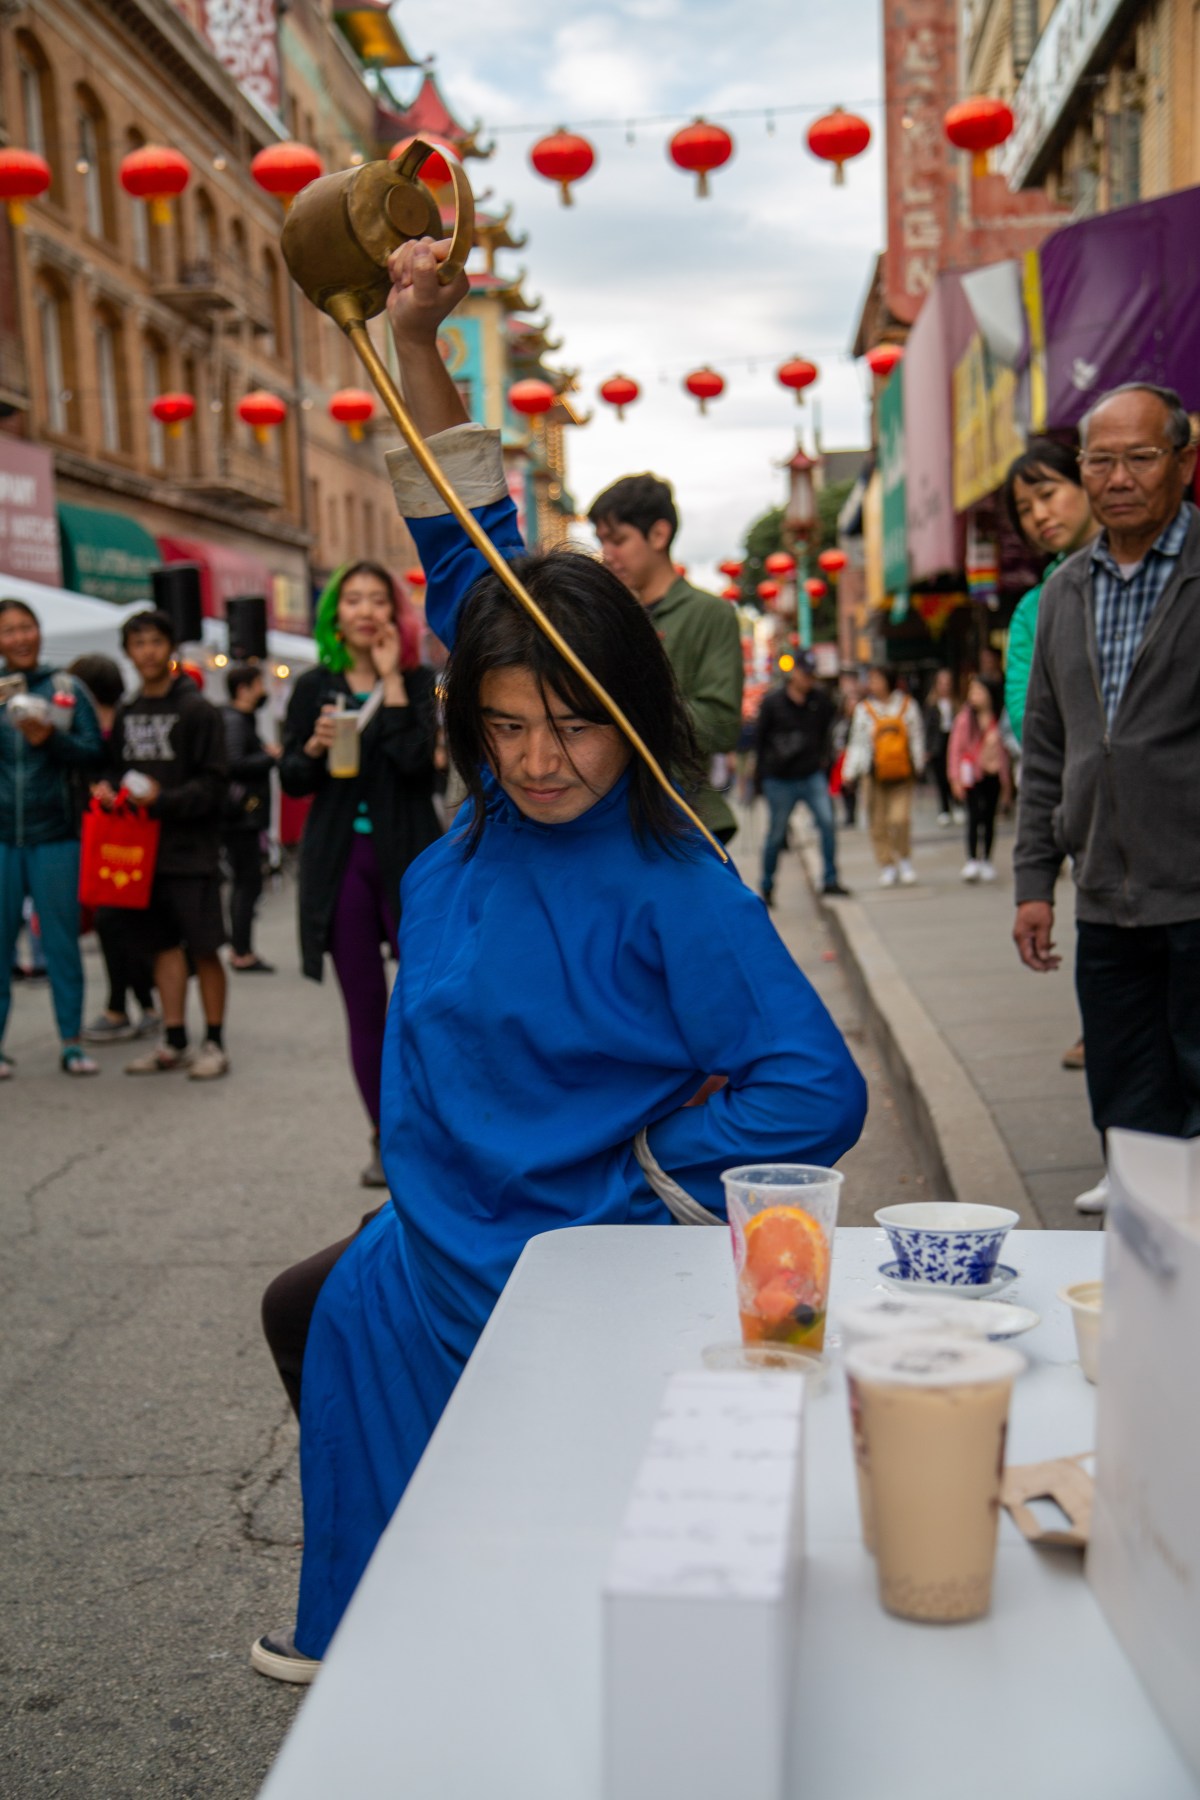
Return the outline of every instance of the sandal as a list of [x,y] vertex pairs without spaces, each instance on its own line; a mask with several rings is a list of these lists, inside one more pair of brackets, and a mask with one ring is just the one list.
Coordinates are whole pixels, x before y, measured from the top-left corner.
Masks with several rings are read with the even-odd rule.
[[62,1052],[60,1066],[63,1072],[75,1077],[93,1076],[100,1073],[100,1065],[77,1044],[72,1044],[65,1047]]
[[250,1654],[251,1665],[258,1672],[272,1679],[297,1684],[307,1685],[313,1681],[321,1666],[320,1661],[306,1656],[296,1648],[291,1633],[278,1632],[258,1638],[252,1646]]

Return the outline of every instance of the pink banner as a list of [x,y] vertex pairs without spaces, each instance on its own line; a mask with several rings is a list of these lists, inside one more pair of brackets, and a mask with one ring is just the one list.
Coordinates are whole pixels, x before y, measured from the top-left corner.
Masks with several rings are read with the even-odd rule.
[[276,115],[280,113],[281,87],[277,33],[276,0],[200,0],[201,28],[217,58],[247,96]]
[[56,507],[53,457],[48,450],[0,435],[0,573],[60,586],[62,578],[59,531]]

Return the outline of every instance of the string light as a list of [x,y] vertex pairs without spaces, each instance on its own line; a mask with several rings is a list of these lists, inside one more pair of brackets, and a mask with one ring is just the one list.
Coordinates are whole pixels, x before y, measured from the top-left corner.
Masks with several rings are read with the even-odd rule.
[[[560,117],[552,122],[508,122],[487,124],[486,136],[518,133],[543,133],[559,129],[574,131],[611,129],[626,131],[628,142],[635,127],[669,124],[712,112],[714,119],[761,119],[772,122],[778,117],[810,115],[819,116],[829,110],[828,98],[817,102],[799,102],[779,105],[733,108],[714,105],[707,109],[694,107],[673,112],[633,116],[596,118],[564,122]],[[845,102],[846,106],[861,109],[885,110],[885,100],[875,97]]]

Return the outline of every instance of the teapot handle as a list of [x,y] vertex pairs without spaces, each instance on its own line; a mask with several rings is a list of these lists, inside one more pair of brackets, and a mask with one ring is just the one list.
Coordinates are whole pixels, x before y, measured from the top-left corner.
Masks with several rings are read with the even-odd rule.
[[[470,183],[460,163],[447,158],[455,198],[455,218],[450,251],[445,261],[439,266],[438,277],[440,285],[448,285],[462,272],[474,243],[475,221],[474,198]],[[411,180],[416,180],[424,163],[434,152],[432,147],[418,137],[408,148],[396,167],[398,175]]]

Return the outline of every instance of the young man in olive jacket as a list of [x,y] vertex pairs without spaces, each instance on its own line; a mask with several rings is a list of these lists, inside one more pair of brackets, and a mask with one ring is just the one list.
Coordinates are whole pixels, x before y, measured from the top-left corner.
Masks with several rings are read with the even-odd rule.
[[[174,632],[170,618],[161,611],[134,614],[123,626],[122,645],[142,680],[138,693],[118,706],[109,740],[110,778],[95,790],[102,803],[112,804],[116,786],[131,771],[144,778],[141,802],[162,827],[149,908],[128,913],[127,927],[153,952],[164,1026],[164,1041],[126,1066],[126,1074],[143,1075],[185,1069],[192,1080],[211,1080],[225,1075],[230,1067],[223,1040],[226,976],[219,954],[225,935],[220,890],[219,851],[227,782],[224,733],[220,713],[203,698],[190,678],[173,670]],[[185,1020],[189,955],[195,968],[206,1021],[206,1038],[196,1052],[189,1051]]]
[[[692,585],[676,573],[670,551],[679,521],[669,484],[649,473],[622,478],[598,495],[587,514],[595,529],[605,564],[648,610],[690,710],[701,754],[708,760],[736,750],[742,723],[743,660],[737,614],[731,605]],[[723,796],[708,784],[690,798],[698,815],[720,841],[728,843],[737,830],[736,818]]]

